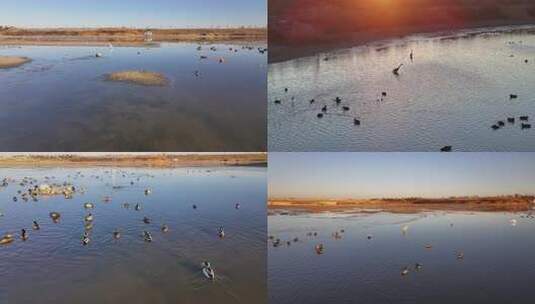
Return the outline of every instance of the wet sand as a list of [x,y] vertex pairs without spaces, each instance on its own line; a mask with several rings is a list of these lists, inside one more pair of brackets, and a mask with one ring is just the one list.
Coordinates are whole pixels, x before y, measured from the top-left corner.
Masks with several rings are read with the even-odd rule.
[[107,155],[72,155],[68,154],[62,155],[22,155],[4,156],[0,157],[0,167],[25,167],[74,166],[78,167],[85,166],[104,166],[127,167],[188,167],[193,166],[197,167],[208,166],[267,166],[267,157],[265,153],[252,153],[250,154],[158,154],[134,155],[121,154]]
[[[146,29],[118,28],[50,28],[38,29],[10,28],[8,29],[0,30],[0,45],[41,45],[72,46],[76,45],[91,46],[107,46],[110,42],[115,46],[134,46],[147,45],[145,34]],[[160,42],[228,42],[251,41],[265,41],[267,38],[267,29],[263,28],[228,28],[226,29],[149,29],[152,33],[152,38],[149,44],[156,44]]]
[[380,212],[384,211],[394,213],[413,213],[436,210],[455,211],[507,212],[518,212],[531,210],[535,205],[535,196],[513,196],[479,197],[437,198],[439,199],[422,198],[382,199],[356,199],[334,200],[322,200],[314,199],[306,200],[284,199],[271,199],[268,203],[268,208],[273,211],[282,210],[301,210],[307,212],[349,211],[366,212]]
[[0,56],[0,69],[3,68],[11,68],[20,66],[31,61],[31,59],[24,57],[4,56]]
[[448,3],[430,1],[426,3],[416,0],[405,1],[401,7],[390,3],[381,4],[375,1],[361,2],[357,4],[353,2],[341,2],[334,4],[316,0],[310,1],[305,4],[301,0],[287,1],[276,0],[269,2],[269,41],[270,47],[269,62],[279,62],[312,55],[331,50],[362,45],[372,42],[386,39],[399,38],[409,35],[490,27],[535,24],[535,16],[532,12],[535,8],[535,3],[525,0],[521,0],[516,3],[509,3],[504,0],[488,1],[484,3],[464,0]]

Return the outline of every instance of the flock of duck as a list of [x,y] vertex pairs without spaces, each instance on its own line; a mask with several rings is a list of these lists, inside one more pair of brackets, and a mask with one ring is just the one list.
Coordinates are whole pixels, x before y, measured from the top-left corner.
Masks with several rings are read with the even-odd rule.
[[[257,52],[261,54],[265,54],[268,50],[268,48],[264,47],[256,47],[245,45],[240,48],[243,50],[252,51],[256,50]],[[203,47],[202,45],[198,45],[196,49],[200,54],[199,55],[199,60],[206,60],[210,58],[208,56],[201,53],[203,51]],[[238,48],[234,47],[230,47],[229,46],[228,51],[232,53],[236,53],[238,52]],[[220,57],[216,59],[220,64],[225,63],[225,59],[224,57]],[[214,46],[209,46],[211,47],[207,48],[209,51],[216,52],[218,49]],[[200,71],[196,69],[193,73],[193,74],[196,78],[200,76]]]
[[[342,97],[337,96],[331,99],[334,104],[323,103],[319,112],[315,115],[319,119],[323,118],[326,114],[331,114],[339,116],[350,116],[342,114],[350,111],[350,106],[346,105],[340,106],[342,102]],[[525,115],[517,117],[520,123],[520,127],[522,130],[531,129],[531,125],[529,122],[529,116]],[[392,74],[396,77],[400,76],[400,72],[405,63],[401,63],[392,70]],[[505,126],[505,122],[502,119],[490,127],[494,130],[498,130]],[[388,95],[386,91],[382,91],[377,99],[378,102],[382,102]],[[454,147],[447,145],[440,149],[441,152],[451,152]],[[353,125],[357,126],[361,126],[361,121],[358,117],[353,117]],[[511,125],[515,125],[516,117],[507,117],[507,122]],[[412,49],[409,55],[410,63],[414,62],[414,53]],[[273,104],[280,105],[284,102],[280,99],[275,99]],[[518,98],[518,94],[510,94],[509,99],[513,100]],[[314,98],[309,100],[309,104],[312,105],[316,104],[316,99]],[[296,100],[295,96],[291,96],[289,100],[293,103]],[[284,93],[289,93],[289,88],[284,88]],[[323,60],[328,62],[328,56]],[[529,59],[525,59],[524,62],[528,63]],[[341,109],[342,113],[339,113]]]
[[[13,202],[17,202],[20,199],[26,202],[30,200],[37,202],[40,198],[60,195],[67,199],[73,198],[74,194],[78,193],[83,194],[86,190],[83,188],[78,188],[66,182],[60,184],[56,183],[46,183],[39,184],[37,179],[29,177],[25,177],[20,180],[18,185],[26,190],[17,190],[18,195],[12,198]],[[90,244],[92,238],[93,224],[96,217],[89,211],[95,208],[94,202],[85,202],[82,207],[88,212],[83,218],[84,228],[80,240],[82,246],[86,246]],[[201,263],[201,272],[207,279],[216,280],[215,272],[208,260]],[[0,238],[0,246],[10,244],[15,241],[15,236],[11,233],[7,233]],[[48,214],[54,224],[59,224],[62,217],[61,212],[52,211]],[[153,238],[151,232],[147,230],[143,230],[141,236],[145,242],[152,242]],[[0,184],[0,188],[6,188],[17,180],[10,178],[4,178]],[[24,242],[29,240],[29,234],[26,228],[20,229],[20,239]],[[37,219],[34,219],[31,226],[32,230],[37,231],[43,229]],[[225,231],[223,225],[217,229],[217,237],[221,239],[225,238]],[[116,240],[121,239],[121,233],[119,229],[115,229],[111,234],[111,237]],[[168,225],[164,223],[159,228],[161,233],[167,233],[170,229]],[[152,220],[145,215],[142,219],[143,224],[151,224]],[[142,211],[142,205],[137,202],[133,207],[135,211]],[[148,188],[143,191],[145,196],[152,194],[152,189]],[[130,203],[125,202],[121,206],[126,209],[130,209]],[[111,198],[106,196],[101,200],[104,202],[110,202]],[[241,205],[237,203],[233,206],[236,210],[240,209]],[[194,211],[199,207],[195,204],[191,204]],[[48,182],[55,178],[47,177],[44,178]],[[84,177],[79,171],[76,175]],[[0,217],[5,216],[0,211]],[[99,180],[99,175],[94,177]],[[134,181],[129,183],[133,185]]]
[[[277,248],[285,245],[288,247],[295,243],[302,241],[299,237],[294,237],[284,241],[272,235],[268,235],[268,240],[273,247]],[[405,276],[409,274],[411,270],[415,271],[419,271],[423,269],[423,263],[417,262],[412,265],[402,266],[400,274],[401,276]],[[313,247],[314,252],[318,255],[323,255],[327,249],[324,243],[316,243]],[[334,240],[341,240],[346,232],[344,228],[331,233],[330,237]],[[311,240],[316,239],[320,234],[316,231],[308,231],[306,234],[306,239]],[[465,256],[464,252],[460,250],[456,250],[454,255],[457,260],[463,260]],[[409,225],[403,225],[401,228],[401,235],[406,236],[409,230]],[[535,219],[533,212],[529,212],[525,215],[522,215],[521,218]],[[434,245],[428,243],[423,246],[423,250],[432,250]],[[509,219],[509,224],[514,227],[518,223],[517,219]],[[371,234],[369,234],[365,237],[368,241],[372,241],[375,237]],[[454,227],[454,224],[450,222],[450,227]]]

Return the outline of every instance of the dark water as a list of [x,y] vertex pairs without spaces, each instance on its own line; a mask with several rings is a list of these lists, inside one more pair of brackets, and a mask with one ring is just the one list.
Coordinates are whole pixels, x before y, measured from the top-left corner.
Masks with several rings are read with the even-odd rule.
[[[525,217],[521,214],[493,213],[437,213],[401,215],[383,213],[368,215],[334,214],[285,216],[277,215],[268,217],[269,234],[281,239],[284,244],[276,248],[268,243],[268,280],[270,303],[276,304],[291,303],[525,303],[533,303],[533,281],[535,277],[535,234],[535,219]],[[325,250],[322,255],[317,255],[313,246],[323,242]],[[330,234],[345,229],[341,239],[334,239]],[[299,236],[299,241],[288,246],[284,242]],[[318,231],[318,237],[306,237],[308,231]],[[410,268],[409,273],[402,277],[401,272],[406,265]],[[423,265],[419,271],[415,271],[415,262]],[[518,219],[515,227],[509,223],[510,219]],[[457,259],[457,252],[465,253],[463,259]],[[403,235],[402,228],[407,225],[409,230]],[[428,244],[432,245],[431,249],[424,248]]]
[[[535,147],[535,129],[520,129],[519,116],[527,115],[535,119],[533,84],[535,80],[535,34],[527,32],[485,34],[482,30],[476,34],[463,32],[445,36],[414,36],[403,39],[337,51],[269,65],[268,88],[268,146],[271,151],[437,151],[444,146],[451,145],[454,151],[533,151]],[[491,126],[508,117],[516,117],[516,122],[494,131]],[[391,71],[401,63],[405,63],[397,78]],[[328,108],[322,119],[316,117],[325,104]],[[334,100],[338,96],[343,99],[338,107]],[[361,126],[354,126],[354,118],[361,120]],[[408,58],[412,49],[414,53],[414,63]],[[518,99],[509,99],[509,94],[518,94]],[[342,106],[349,106],[349,111],[343,111]],[[282,104],[275,104],[274,100],[280,100]],[[384,98],[382,92],[388,93]]]
[[[0,176],[13,178],[18,181],[0,189],[0,234],[14,233],[16,240],[9,245],[0,246],[0,303],[266,303],[266,168],[114,169],[100,168],[10,169],[0,169]],[[34,177],[43,182],[45,176],[55,176],[49,182],[70,182],[80,189],[85,188],[86,193],[76,193],[72,199],[66,199],[61,196],[44,198],[36,202],[12,201],[24,176]],[[93,202],[96,206],[91,212],[94,216],[91,243],[82,247],[83,219],[87,213],[82,204],[86,202]],[[209,260],[216,272],[216,281],[208,281],[201,273],[200,262]],[[61,221],[55,225],[49,217],[51,211],[61,212]],[[142,235],[143,229],[152,232],[152,243],[144,242]],[[20,228],[29,230],[29,239],[24,242],[20,239]],[[216,232],[219,226],[225,227],[226,237],[220,240]],[[112,239],[112,232],[118,228],[123,236],[118,240]],[[40,223],[41,229],[35,232],[31,227],[34,218]],[[160,228],[165,222],[169,227],[169,232],[161,233]],[[153,220],[149,225],[142,222],[144,215]],[[141,203],[141,211],[133,210],[136,203]],[[144,191],[149,186],[153,193],[146,196]],[[111,196],[111,202],[102,202],[105,196]],[[131,203],[129,209],[122,207],[125,202]],[[241,203],[241,209],[235,209],[236,202]],[[195,204],[199,207],[195,211],[191,204]]]
[[[0,48],[0,55],[26,56],[32,58],[32,62],[17,68],[0,70],[0,130],[0,151],[196,151],[264,151],[266,147],[266,111],[267,53],[262,54],[256,49],[266,45],[252,43],[253,50],[243,49],[243,45],[225,44],[203,45],[203,51],[197,51],[197,44],[181,43],[177,44],[164,44],[155,48],[133,47],[61,47],[25,46],[21,48]],[[171,81],[167,87],[150,87],[104,81],[104,74],[123,70],[146,70],[162,73]],[[97,52],[103,53],[102,59],[94,57]],[[207,55],[208,59],[200,60],[200,55]],[[194,76],[194,71],[199,71],[199,76]],[[219,63],[221,56],[226,62]],[[217,51],[209,50],[213,45]],[[238,49],[237,53],[229,48]]]

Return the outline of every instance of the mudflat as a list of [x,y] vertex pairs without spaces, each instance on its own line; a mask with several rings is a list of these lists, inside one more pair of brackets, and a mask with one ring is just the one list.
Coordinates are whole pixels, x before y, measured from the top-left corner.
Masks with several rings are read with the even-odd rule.
[[274,210],[278,209],[291,210],[302,210],[308,212],[343,211],[347,211],[354,210],[362,212],[378,212],[383,211],[395,213],[409,213],[440,210],[451,211],[486,211],[490,212],[501,211],[527,211],[535,207],[535,196],[519,195],[509,195],[507,196],[477,197],[426,198],[359,199],[329,200],[311,199],[307,200],[289,199],[270,199],[268,202],[268,208]]
[[164,86],[168,83],[168,79],[164,75],[160,73],[145,71],[134,71],[127,71],[115,72],[107,75],[106,78],[108,81],[123,82],[136,84],[140,85],[151,86]]
[[11,68],[20,66],[31,61],[32,60],[26,57],[8,56],[0,56],[0,68]]

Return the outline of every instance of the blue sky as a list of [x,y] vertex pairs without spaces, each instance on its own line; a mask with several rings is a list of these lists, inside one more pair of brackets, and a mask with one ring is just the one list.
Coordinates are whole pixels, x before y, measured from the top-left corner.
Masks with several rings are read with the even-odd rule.
[[87,27],[110,26],[145,27],[186,27],[267,26],[267,0],[105,0],[17,0],[15,1],[3,1],[0,13],[0,24],[24,27]]
[[395,197],[439,197],[471,195],[535,194],[535,153],[359,153],[269,153],[268,177],[270,197],[325,198],[372,198]]

